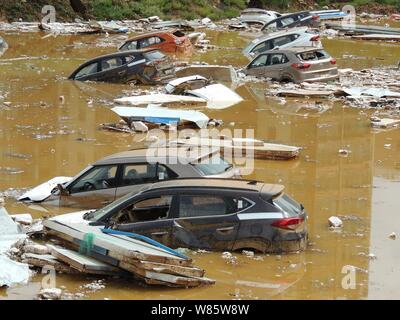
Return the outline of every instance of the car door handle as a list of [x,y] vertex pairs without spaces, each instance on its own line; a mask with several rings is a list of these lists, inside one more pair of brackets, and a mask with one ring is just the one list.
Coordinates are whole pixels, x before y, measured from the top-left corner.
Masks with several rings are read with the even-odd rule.
[[118,72],[118,75],[123,75],[127,72],[125,70],[123,71]]
[[221,233],[229,233],[233,231],[234,229],[234,228],[232,225],[231,227],[217,228],[216,230]]
[[150,234],[153,236],[161,236],[166,235],[169,233],[167,231],[164,231],[160,232],[156,232]]

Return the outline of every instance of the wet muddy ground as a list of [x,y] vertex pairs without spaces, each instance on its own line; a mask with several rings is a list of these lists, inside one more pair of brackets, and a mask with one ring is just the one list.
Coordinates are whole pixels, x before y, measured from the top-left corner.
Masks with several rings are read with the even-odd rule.
[[[285,184],[287,192],[304,204],[309,213],[310,245],[306,252],[286,255],[261,255],[249,256],[234,252],[238,260],[223,259],[221,253],[190,252],[196,264],[205,269],[207,276],[216,279],[216,286],[190,289],[149,288],[121,279],[80,276],[57,275],[57,286],[72,294],[70,298],[111,299],[336,299],[399,298],[397,289],[400,284],[400,239],[392,240],[387,237],[392,232],[400,233],[398,210],[400,206],[400,130],[377,131],[370,127],[369,117],[373,111],[345,107],[339,102],[323,101],[330,109],[323,113],[298,108],[314,101],[288,98],[286,104],[264,95],[268,87],[265,83],[247,83],[238,86],[235,90],[246,99],[242,103],[224,110],[203,110],[210,118],[223,119],[225,128],[255,129],[256,138],[303,147],[300,159],[291,161],[256,161],[254,173],[249,177],[269,182]],[[99,123],[118,121],[118,117],[109,110],[113,99],[133,89],[131,86],[72,82],[64,79],[80,64],[93,56],[114,51],[125,36],[64,36],[41,38],[44,34],[34,33],[17,34],[0,33],[10,47],[0,61],[0,192],[7,196],[7,208],[10,213],[30,213],[35,217],[42,217],[73,211],[67,208],[28,206],[11,199],[25,189],[56,176],[73,176],[89,163],[108,154],[139,146],[138,136],[98,130]],[[331,39],[324,39],[324,46],[337,59],[339,67],[359,69],[397,64],[400,56],[400,44]],[[248,62],[239,52],[248,41],[237,33],[206,31],[211,43],[224,48],[201,53],[196,52],[186,60],[240,66]],[[28,299],[34,297],[40,288],[41,275],[37,275],[28,286],[0,290],[0,299]],[[342,268],[353,265],[356,269],[356,285],[354,289],[344,289]],[[331,231],[326,220],[333,215],[343,218],[344,226],[340,231]],[[338,155],[339,148],[352,151],[346,156]]]

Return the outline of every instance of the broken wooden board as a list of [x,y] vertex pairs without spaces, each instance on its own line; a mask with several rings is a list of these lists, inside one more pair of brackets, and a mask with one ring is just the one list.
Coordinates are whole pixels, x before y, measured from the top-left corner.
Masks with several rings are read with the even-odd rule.
[[54,267],[55,271],[70,274],[77,273],[77,271],[61,261],[57,260],[57,258],[49,254],[42,255],[38,254],[29,253],[25,253],[23,256],[22,262],[30,265],[35,267],[42,268],[46,266],[50,266]]
[[180,139],[168,142],[170,146],[182,145],[187,146],[216,147],[220,148],[221,152],[226,155],[228,154],[234,157],[254,157],[255,159],[274,160],[286,160],[295,158],[299,156],[300,149],[299,147],[280,144],[267,143],[261,140],[253,139],[241,139],[239,138],[227,139],[191,137],[187,139]]
[[384,129],[393,128],[399,126],[400,126],[400,119],[380,118],[382,119],[371,120],[371,126],[375,128],[379,128]]
[[75,251],[61,248],[58,248],[54,246],[50,246],[52,256],[62,261],[78,271],[90,274],[115,275],[121,275],[122,271],[118,268],[99,261],[90,257],[81,254]]
[[335,90],[313,90],[297,89],[295,90],[279,90],[277,94],[277,96],[288,97],[302,97],[329,98],[331,95],[335,94]]
[[44,221],[43,225],[49,229],[84,242],[85,234],[93,234],[93,244],[99,248],[103,248],[107,255],[113,258],[119,259],[123,256],[134,258],[141,260],[147,260],[162,263],[173,264],[187,266],[191,266],[191,261],[180,258],[160,248],[136,239],[120,239],[123,237],[118,237],[103,234],[98,227],[94,227],[79,223],[67,225],[50,219]]

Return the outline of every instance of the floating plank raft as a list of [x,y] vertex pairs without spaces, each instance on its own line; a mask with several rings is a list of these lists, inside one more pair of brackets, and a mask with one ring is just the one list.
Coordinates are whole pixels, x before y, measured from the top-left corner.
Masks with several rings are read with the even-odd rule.
[[379,128],[384,129],[392,128],[400,126],[400,119],[380,118],[382,119],[371,119],[371,126],[375,128]]
[[228,139],[208,138],[190,137],[186,139],[180,139],[168,142],[170,146],[178,145],[208,147],[219,147],[222,152],[226,152],[235,156],[242,156],[249,157],[254,156],[255,159],[284,160],[292,159],[298,157],[301,148],[294,146],[279,144],[267,143],[261,140],[238,138]]
[[[135,239],[122,235],[111,235],[102,233],[99,227],[91,226],[81,223],[74,224],[70,223],[66,224],[56,221],[50,219],[43,222],[49,234],[70,243],[75,249],[79,249],[80,253],[75,253],[69,250],[62,250],[53,247],[52,254],[62,261],[68,264],[73,268],[83,272],[96,273],[105,272],[103,273],[115,272],[119,270],[127,272],[149,284],[164,285],[175,287],[193,287],[203,285],[215,284],[215,281],[204,277],[204,270],[194,267],[190,259],[180,257],[164,249],[137,239]],[[99,260],[101,265],[95,262]]]

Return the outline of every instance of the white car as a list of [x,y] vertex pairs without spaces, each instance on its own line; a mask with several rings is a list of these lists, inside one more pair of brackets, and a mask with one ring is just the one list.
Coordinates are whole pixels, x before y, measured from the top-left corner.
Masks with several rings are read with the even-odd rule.
[[289,30],[285,30],[272,33],[269,34],[256,39],[252,40],[248,46],[242,51],[245,56],[250,60],[254,59],[259,54],[269,50],[276,49],[283,49],[293,47],[311,47],[322,48],[319,34],[311,30],[307,27],[302,27],[300,28],[294,28]]
[[242,11],[240,16],[239,19],[242,23],[253,24],[261,24],[263,25],[281,16],[281,14],[277,12],[256,8],[249,8]]

